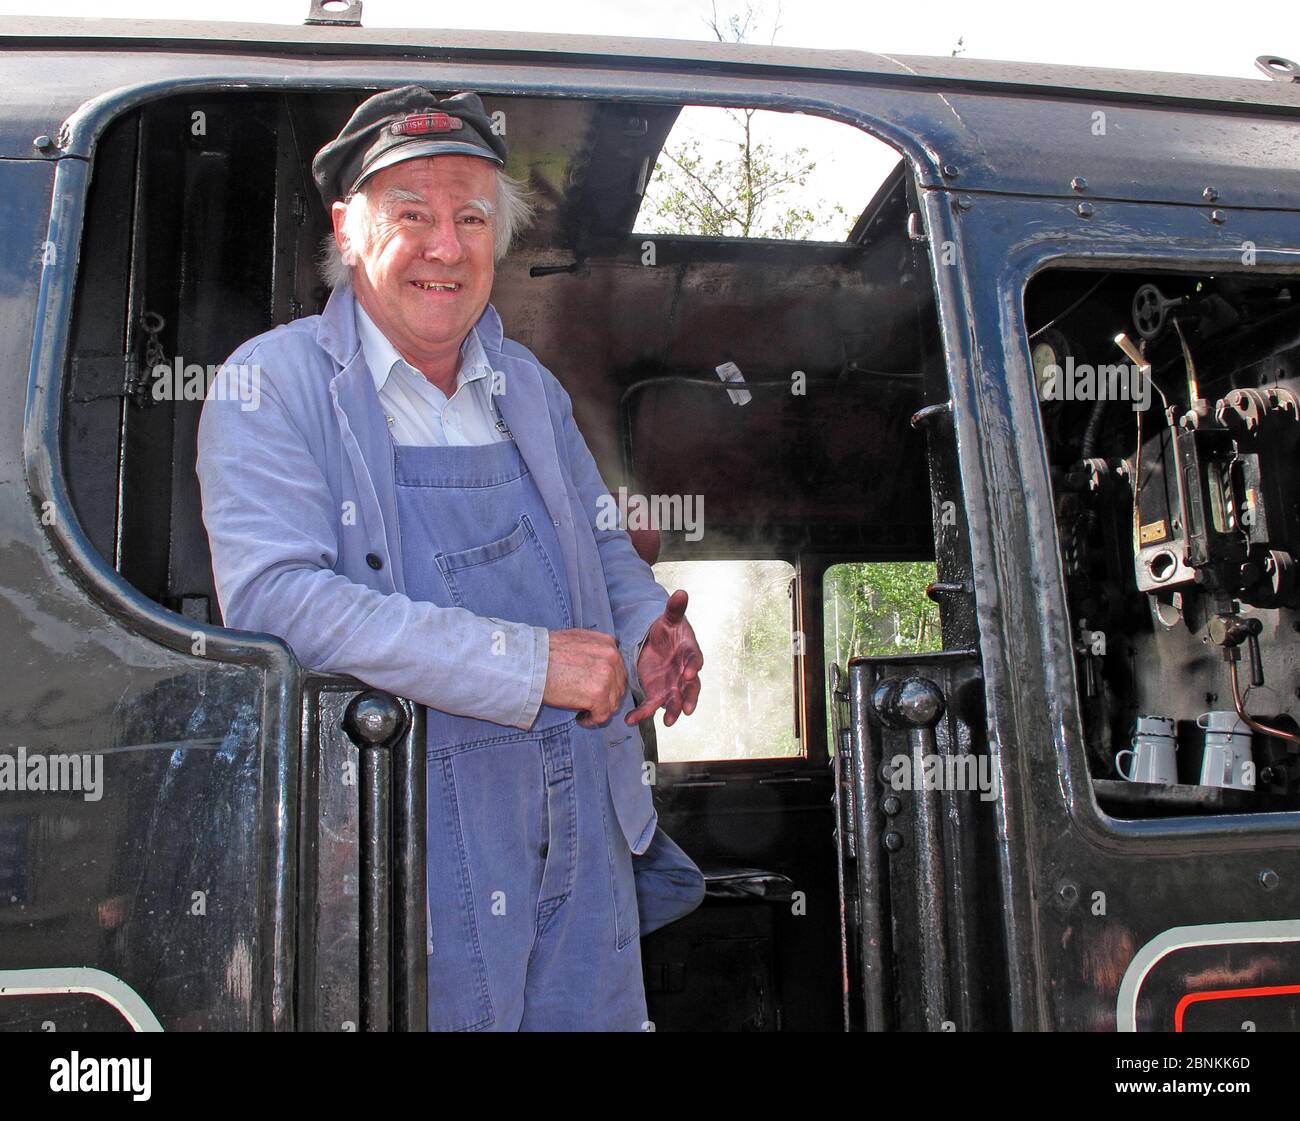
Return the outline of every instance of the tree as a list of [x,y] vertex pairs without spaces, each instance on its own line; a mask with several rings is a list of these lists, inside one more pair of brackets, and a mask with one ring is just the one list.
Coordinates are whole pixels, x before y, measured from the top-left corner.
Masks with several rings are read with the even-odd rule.
[[890,562],[836,565],[828,571],[825,582],[827,657],[843,666],[851,657],[925,652],[941,649],[938,608],[925,594],[926,587],[937,578],[934,562]]
[[[722,237],[798,239],[810,237],[820,214],[837,214],[846,221],[846,233],[852,223],[842,206],[800,201],[794,193],[805,186],[816,165],[804,147],[782,151],[758,138],[754,108],[722,110],[730,124],[729,135],[719,141],[735,155],[710,160],[699,141],[691,138],[661,152],[648,188],[644,214],[670,232]],[[715,4],[709,26],[719,42],[746,42],[759,18],[752,4],[720,21]],[[769,43],[775,40],[780,14],[778,6]]]

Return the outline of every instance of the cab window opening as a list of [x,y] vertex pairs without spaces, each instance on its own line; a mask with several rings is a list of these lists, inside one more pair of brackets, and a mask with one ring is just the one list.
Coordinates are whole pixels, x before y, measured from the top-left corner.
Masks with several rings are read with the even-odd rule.
[[1292,559],[1300,545],[1296,467],[1300,454],[1294,278],[1255,271],[1102,271],[1052,267],[1033,277],[1025,293],[1027,342],[1051,467],[1054,505],[1087,767],[1100,808],[1118,818],[1139,818],[1300,809],[1295,636],[1300,598]]

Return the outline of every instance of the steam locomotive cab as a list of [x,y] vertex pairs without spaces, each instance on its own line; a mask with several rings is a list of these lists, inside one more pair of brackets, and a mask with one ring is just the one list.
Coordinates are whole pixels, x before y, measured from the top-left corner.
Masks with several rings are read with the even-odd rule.
[[[480,91],[537,203],[537,220],[498,266],[492,299],[507,329],[559,376],[626,529],[658,531],[660,583],[687,588],[706,659],[701,709],[647,735],[659,822],[707,874],[706,904],[642,941],[649,1011],[656,1030],[1295,1030],[1300,1016],[1300,856],[1300,346],[1298,86],[934,59],[579,40],[328,27],[179,30],[90,24],[76,34],[37,22],[0,35],[14,77],[0,107],[0,190],[11,203],[0,237],[0,368],[10,384],[0,467],[0,632],[13,647],[0,721],[0,1028],[422,1030],[425,1022],[424,723],[418,704],[304,669],[282,640],[222,625],[194,471],[198,419],[212,371],[245,339],[323,308],[319,252],[330,225],[310,186],[310,158],[368,94],[408,83]],[[722,232],[651,223],[644,202],[677,126],[696,111],[779,117],[800,143],[826,129],[839,225]],[[26,778],[72,752],[102,768],[102,797]]]

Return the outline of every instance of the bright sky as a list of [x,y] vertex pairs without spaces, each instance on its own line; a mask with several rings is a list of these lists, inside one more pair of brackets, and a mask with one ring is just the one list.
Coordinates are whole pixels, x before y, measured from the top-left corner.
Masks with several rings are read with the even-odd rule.
[[[830,49],[855,48],[889,53],[949,55],[961,37],[967,57],[1158,70],[1254,77],[1254,57],[1267,53],[1300,59],[1300,7],[1291,0],[1247,0],[1231,5],[1203,0],[1139,4],[1131,0],[1091,0],[1087,3],[1020,0],[991,4],[938,0],[903,4],[865,3],[860,0],[787,0],[781,9],[776,44]],[[713,6],[706,0],[566,0],[561,4],[522,0],[504,0],[458,8],[415,0],[364,0],[363,24],[372,27],[442,27],[563,32],[691,39],[713,38],[705,22]],[[0,0],[1,15],[98,16],[301,24],[309,6],[307,0],[222,0],[208,4],[165,0]],[[720,3],[719,12],[744,10],[741,3]],[[775,14],[778,4],[768,0],[763,10]]]
[[[855,48],[892,54],[949,55],[959,46],[963,57],[1225,75],[1266,81],[1253,65],[1256,57],[1267,53],[1300,60],[1300,5],[1291,0],[1248,0],[1229,6],[1206,0],[1138,4],[1132,0],[1092,0],[1088,3],[1017,0],[988,5],[948,0],[877,5],[857,0],[762,0],[756,4],[758,31],[749,41],[768,42],[774,21],[776,45],[829,49]],[[420,0],[364,0],[363,25],[370,27],[428,27],[556,32],[704,40],[714,39],[708,23],[715,7],[711,0],[569,0],[562,4],[513,0],[456,8]],[[810,122],[770,114],[763,136],[776,146],[805,144],[818,165],[806,199],[839,201],[856,214],[897,157],[864,135],[829,121]],[[226,0],[205,4],[174,0],[0,0],[0,15],[95,16],[301,24],[309,8],[308,0]],[[684,115],[673,141],[690,131],[718,156],[709,139],[722,132],[697,111]],[[863,193],[852,199],[834,198],[829,184],[856,183]],[[745,10],[743,0],[722,0],[715,6],[720,20]],[[818,236],[843,237],[838,225],[820,230]]]

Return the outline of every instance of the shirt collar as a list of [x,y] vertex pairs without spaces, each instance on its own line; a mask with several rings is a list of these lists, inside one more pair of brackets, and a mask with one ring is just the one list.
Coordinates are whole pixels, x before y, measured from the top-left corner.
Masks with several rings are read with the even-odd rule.
[[[355,304],[356,327],[365,360],[372,377],[376,391],[382,390],[396,364],[400,363],[418,376],[422,376],[409,365],[379,328],[357,300]],[[457,375],[457,388],[464,384],[487,376],[491,369],[476,328],[471,328],[460,348],[461,360]]]

